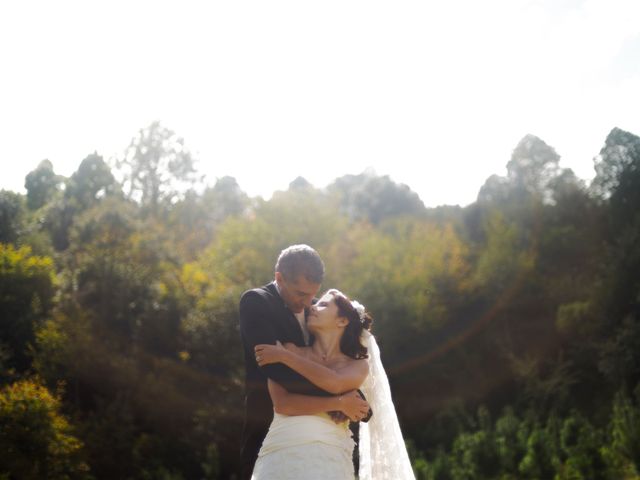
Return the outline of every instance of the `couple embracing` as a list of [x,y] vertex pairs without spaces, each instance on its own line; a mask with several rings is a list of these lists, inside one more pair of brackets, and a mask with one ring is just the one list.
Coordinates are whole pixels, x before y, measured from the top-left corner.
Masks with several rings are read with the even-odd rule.
[[[316,251],[307,245],[294,245],[282,251],[275,266],[275,280],[268,285],[245,292],[240,301],[240,328],[245,357],[246,379],[245,422],[242,435],[242,480],[328,479],[393,480],[414,479],[391,397],[387,378],[375,338],[369,331],[373,320],[362,305],[335,289],[330,289],[316,300],[324,274],[324,264]],[[358,452],[355,456],[352,429],[359,432]]]

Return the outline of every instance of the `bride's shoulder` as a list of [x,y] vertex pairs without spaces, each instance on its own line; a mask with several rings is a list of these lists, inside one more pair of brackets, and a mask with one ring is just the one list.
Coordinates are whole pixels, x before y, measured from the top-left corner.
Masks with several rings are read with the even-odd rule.
[[368,362],[366,358],[360,359],[356,359],[347,355],[343,355],[338,368],[341,369],[348,367],[350,369],[356,369],[359,371],[364,371],[368,372],[369,367]]

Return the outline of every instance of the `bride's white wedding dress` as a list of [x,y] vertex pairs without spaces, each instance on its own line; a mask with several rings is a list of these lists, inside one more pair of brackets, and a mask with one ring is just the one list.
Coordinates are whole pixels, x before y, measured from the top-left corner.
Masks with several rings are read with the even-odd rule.
[[[274,414],[274,418],[260,451],[253,471],[252,480],[351,480],[355,478],[352,460],[354,443],[346,422],[342,424],[335,424],[327,414],[316,415],[290,416]],[[361,388],[373,411],[373,415],[368,423],[361,423],[359,449],[360,465],[358,475],[359,480],[415,480],[395,411],[387,377],[380,358],[380,352],[374,336],[365,331],[364,338],[369,355],[369,374]]]
[[312,415],[290,416],[275,413],[274,417],[257,459],[251,480],[301,480],[354,479],[352,456],[354,445],[347,422],[337,424],[327,415]]

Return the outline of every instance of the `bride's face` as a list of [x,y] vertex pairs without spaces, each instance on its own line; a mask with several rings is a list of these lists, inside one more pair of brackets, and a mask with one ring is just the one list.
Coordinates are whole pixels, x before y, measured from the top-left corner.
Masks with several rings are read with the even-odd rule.
[[307,326],[311,332],[322,330],[338,329],[344,327],[347,321],[347,320],[339,316],[339,311],[332,294],[325,294],[317,303],[310,308],[307,320]]

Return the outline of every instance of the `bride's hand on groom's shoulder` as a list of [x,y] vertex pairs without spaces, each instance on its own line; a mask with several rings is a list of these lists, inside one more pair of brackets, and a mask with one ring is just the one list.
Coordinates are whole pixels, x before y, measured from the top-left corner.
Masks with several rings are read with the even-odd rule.
[[276,345],[264,344],[260,344],[255,346],[254,350],[257,364],[260,366],[276,363],[284,363],[288,351],[278,340]]

